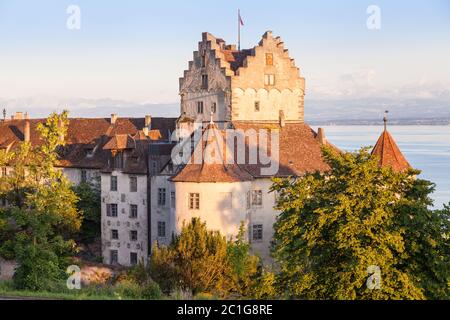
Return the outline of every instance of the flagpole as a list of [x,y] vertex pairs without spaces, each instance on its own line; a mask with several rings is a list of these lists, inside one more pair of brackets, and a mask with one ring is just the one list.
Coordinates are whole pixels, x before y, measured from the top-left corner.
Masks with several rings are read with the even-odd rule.
[[237,18],[238,26],[238,51],[242,50],[241,49],[241,36],[240,34],[241,26],[240,9],[238,9],[238,20]]

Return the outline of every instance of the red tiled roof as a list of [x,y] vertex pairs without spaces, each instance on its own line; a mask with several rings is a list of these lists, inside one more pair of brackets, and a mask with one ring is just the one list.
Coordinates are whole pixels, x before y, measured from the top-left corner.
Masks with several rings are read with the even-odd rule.
[[[190,163],[186,164],[182,170],[171,179],[174,182],[237,182],[254,180],[252,176],[237,164],[227,164],[226,157],[234,154],[228,147],[225,141],[223,131],[219,130],[215,124],[210,124],[203,130],[203,134],[207,136],[196,146]],[[197,162],[195,156],[200,154],[204,156]],[[205,152],[206,148],[210,148],[210,153]],[[210,155],[210,159],[205,159],[206,155]]]
[[[279,132],[279,155],[278,172],[272,176],[278,177],[299,176],[317,171],[322,172],[329,170],[329,166],[325,162],[322,156],[321,144],[317,138],[317,134],[306,124],[297,123],[287,124],[282,128],[277,124],[269,124],[250,122],[234,122],[233,125],[235,129],[246,131],[250,129],[258,130],[265,129],[269,132],[274,130]],[[256,164],[236,164],[232,165],[216,164],[195,164],[189,163],[182,168],[178,174],[172,179],[175,182],[224,182],[247,181],[258,178],[268,177],[263,175],[261,169],[270,167],[270,165],[264,165],[259,162]],[[248,140],[246,145],[248,153],[249,148],[261,148],[261,145],[252,146]],[[222,131],[218,130],[221,138],[225,135]],[[238,152],[234,152],[235,160]],[[248,154],[245,161],[248,163]],[[337,148],[327,143],[330,146],[335,149]],[[223,155],[224,155],[230,150],[226,150]]]
[[[61,148],[59,166],[64,167],[102,169],[108,166],[108,161],[111,153],[110,150],[105,150],[104,147],[113,137],[126,137],[126,145],[131,144],[130,139],[137,142],[148,139],[143,136],[142,130],[145,124],[145,118],[118,118],[113,126],[108,118],[85,119],[73,118],[69,120],[65,146]],[[14,120],[0,121],[0,149],[10,148],[8,150],[14,150],[24,138],[24,131],[25,121],[30,121],[30,141],[32,145],[41,145],[41,141],[37,129],[38,123],[45,123],[46,119],[31,119],[29,120]],[[149,133],[151,139],[159,137],[159,140],[167,140],[175,129],[176,118],[152,118],[152,129]],[[117,139],[118,146],[123,146],[122,138]],[[139,163],[140,168],[145,167]],[[143,151],[138,151],[146,153],[147,149]]]
[[386,130],[384,130],[377,142],[372,152],[372,155],[379,157],[379,162],[380,166],[387,167],[391,167],[394,171],[401,172],[410,169],[411,167],[399,148],[391,134]]

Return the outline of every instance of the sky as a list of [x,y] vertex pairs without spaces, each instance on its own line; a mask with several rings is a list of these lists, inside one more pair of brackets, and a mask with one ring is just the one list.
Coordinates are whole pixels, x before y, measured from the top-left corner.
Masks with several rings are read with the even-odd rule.
[[[33,101],[69,101],[66,99],[110,99],[139,104],[146,103],[173,103],[178,101],[178,78],[182,75],[203,32],[207,31],[232,43],[237,43],[237,11],[239,7],[245,24],[242,29],[242,48],[255,46],[265,31],[270,30],[282,38],[307,82],[307,99],[343,100],[376,97],[394,97],[400,99],[429,98],[450,101],[450,1],[446,0],[370,0],[269,1],[265,0],[228,1],[182,0],[148,1],[130,0],[126,1],[108,0],[0,0],[0,102],[12,104],[16,102],[33,104]],[[81,15],[79,31],[67,29],[67,8],[71,5],[79,6]],[[380,29],[372,30],[367,28],[367,9],[371,4],[380,7]]]

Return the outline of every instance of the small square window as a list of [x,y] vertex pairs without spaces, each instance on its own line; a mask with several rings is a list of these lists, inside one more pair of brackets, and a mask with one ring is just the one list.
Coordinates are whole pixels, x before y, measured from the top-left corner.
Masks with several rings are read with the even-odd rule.
[[158,206],[163,207],[166,205],[166,189],[164,188],[159,188],[158,191]]
[[130,177],[130,192],[137,192],[137,177]]
[[115,265],[118,264],[118,251],[116,250],[110,250],[110,263],[111,265]]
[[138,257],[137,253],[133,252],[131,252],[130,255],[130,265],[134,266],[137,265],[138,261]]
[[204,112],[204,105],[202,101],[198,101],[197,104],[197,113],[199,114],[203,114]]
[[275,75],[271,74],[266,74],[265,77],[265,85],[268,86],[274,86],[275,84]]
[[202,68],[206,67],[206,50],[204,50],[202,51],[201,60],[201,66]]
[[255,101],[255,112],[260,112],[260,102],[259,101]]
[[111,240],[117,240],[119,239],[119,235],[118,230],[114,229],[112,230],[111,231]]
[[138,239],[138,232],[135,230],[131,230],[130,233],[130,241],[137,241]]
[[116,204],[108,204],[106,205],[107,209],[107,216],[110,217],[117,217],[118,213],[118,205]]
[[254,190],[252,191],[252,195],[251,202],[253,207],[261,207],[262,205],[262,190]]
[[110,179],[111,186],[110,191],[117,191],[117,176],[111,176],[111,181]]
[[252,230],[252,237],[253,241],[262,241],[263,239],[263,225],[261,224],[254,224]]
[[176,194],[173,190],[171,193],[171,208],[175,208],[176,202]]
[[82,171],[81,169],[81,183],[87,183],[87,171],[83,169]]
[[271,53],[266,53],[266,65],[268,66],[272,66],[273,64],[273,54]]
[[202,89],[208,89],[208,75],[202,75]]
[[166,236],[166,223],[161,221],[159,221],[158,224],[158,237],[163,238],[167,237]]
[[131,204],[133,205],[130,205],[130,218],[135,219],[138,217],[138,207],[139,206]]
[[200,194],[198,193],[189,193],[189,209],[192,210],[199,210],[200,208]]

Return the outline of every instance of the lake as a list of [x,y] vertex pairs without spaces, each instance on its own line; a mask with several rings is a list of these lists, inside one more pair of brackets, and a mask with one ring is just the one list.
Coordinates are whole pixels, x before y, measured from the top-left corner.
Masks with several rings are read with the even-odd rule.
[[[389,126],[388,130],[390,131],[404,155],[413,167],[422,171],[420,178],[432,181],[436,184],[436,190],[432,197],[435,201],[435,208],[443,208],[443,203],[450,203],[450,126]],[[329,141],[343,150],[349,151],[353,151],[365,146],[374,146],[383,129],[383,126],[322,126],[325,130],[326,135]],[[316,125],[313,129],[317,129]]]

